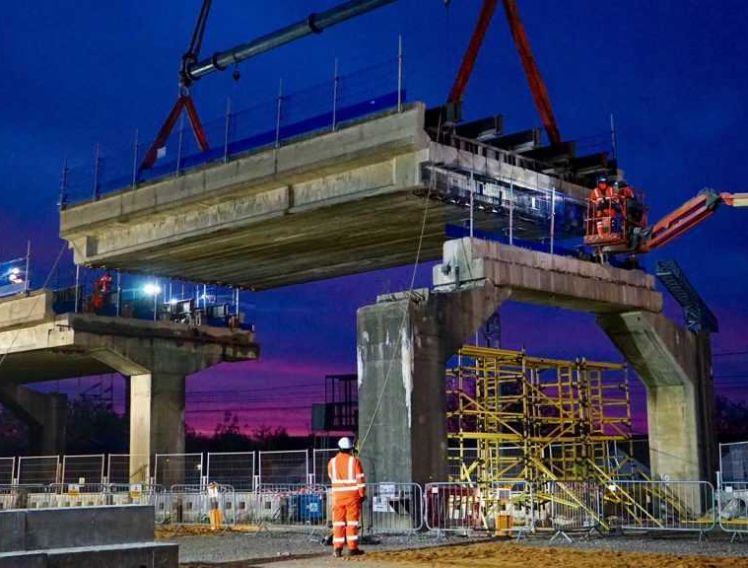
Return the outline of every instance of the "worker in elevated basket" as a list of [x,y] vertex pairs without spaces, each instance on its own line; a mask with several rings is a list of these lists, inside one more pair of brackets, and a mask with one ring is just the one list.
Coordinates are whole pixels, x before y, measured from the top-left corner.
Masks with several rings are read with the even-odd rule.
[[359,459],[353,455],[353,443],[349,438],[343,437],[338,441],[339,452],[328,462],[328,473],[332,486],[333,544],[334,556],[340,557],[346,542],[351,556],[363,554],[359,547],[359,529],[361,521],[361,506],[366,497],[365,477],[362,465]]

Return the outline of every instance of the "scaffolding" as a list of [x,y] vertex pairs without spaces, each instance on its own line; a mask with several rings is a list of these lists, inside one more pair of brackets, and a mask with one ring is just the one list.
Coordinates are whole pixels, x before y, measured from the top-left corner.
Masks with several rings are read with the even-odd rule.
[[601,481],[624,476],[630,469],[625,466],[631,453],[631,401],[627,370],[624,365],[576,359],[572,361],[528,356],[525,352],[465,345],[458,353],[455,365],[447,369],[448,418],[451,468],[455,480],[488,485],[499,480],[525,481],[535,484],[553,480],[580,481],[596,479]]

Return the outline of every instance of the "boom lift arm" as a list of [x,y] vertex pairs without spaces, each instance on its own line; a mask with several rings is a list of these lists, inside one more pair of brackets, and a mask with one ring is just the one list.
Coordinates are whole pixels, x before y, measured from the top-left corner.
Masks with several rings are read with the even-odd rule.
[[686,202],[680,207],[664,217],[648,230],[649,234],[638,248],[638,252],[645,253],[660,247],[683,234],[713,215],[721,204],[739,207],[748,205],[748,193],[737,194],[725,193],[718,193],[709,189],[705,189],[700,194]]

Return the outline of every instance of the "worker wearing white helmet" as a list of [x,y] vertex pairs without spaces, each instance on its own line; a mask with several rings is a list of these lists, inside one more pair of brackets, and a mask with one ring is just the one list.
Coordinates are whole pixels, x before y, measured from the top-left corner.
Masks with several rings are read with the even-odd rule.
[[338,441],[339,452],[328,462],[328,472],[332,485],[333,543],[334,555],[339,558],[347,541],[350,556],[363,554],[358,545],[361,516],[361,504],[366,497],[365,477],[361,462],[353,453],[353,444],[350,438],[344,437]]

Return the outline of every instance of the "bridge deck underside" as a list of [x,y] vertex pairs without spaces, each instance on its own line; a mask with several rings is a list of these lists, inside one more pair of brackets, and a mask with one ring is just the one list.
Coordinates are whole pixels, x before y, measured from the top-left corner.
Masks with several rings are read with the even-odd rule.
[[[426,220],[420,259],[424,261],[440,259],[447,225],[468,226],[469,212],[465,207],[423,198],[410,189],[318,209],[288,214],[245,226],[212,233],[166,245],[155,245],[106,258],[106,267],[125,271],[151,273],[166,277],[225,284],[260,290],[409,264],[414,261],[425,212]],[[548,224],[515,213],[512,220],[515,238],[528,239],[547,238]],[[508,231],[509,221],[508,209],[494,213],[476,211],[475,226],[479,229],[503,234]]]

